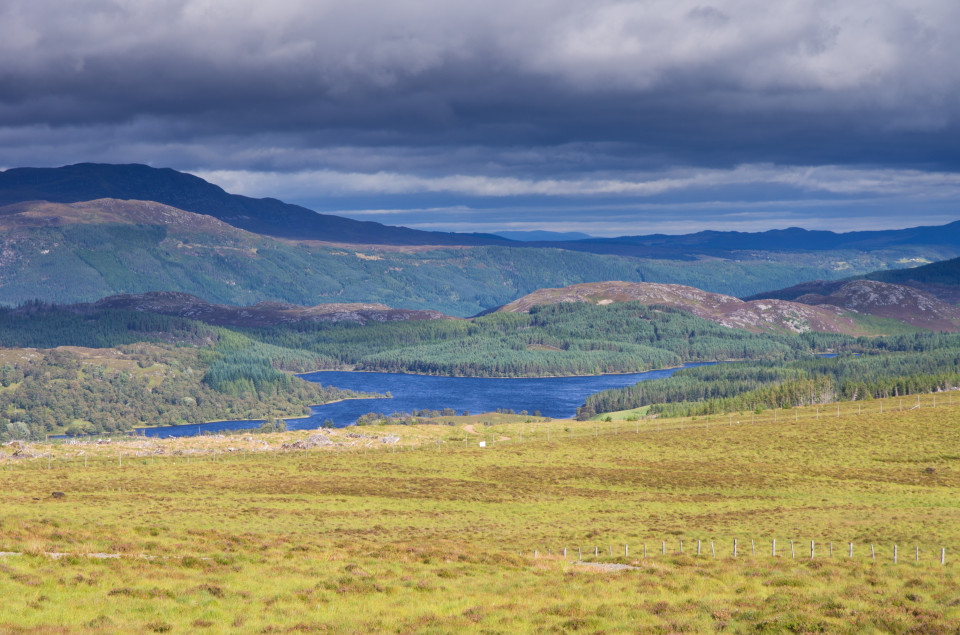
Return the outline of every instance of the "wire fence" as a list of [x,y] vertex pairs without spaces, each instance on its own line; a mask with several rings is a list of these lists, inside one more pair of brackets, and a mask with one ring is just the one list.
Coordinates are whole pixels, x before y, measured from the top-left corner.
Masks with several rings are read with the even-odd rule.
[[659,558],[674,558],[680,556],[716,559],[730,559],[766,557],[796,560],[841,559],[852,561],[887,562],[894,564],[934,564],[947,567],[947,548],[943,546],[933,547],[914,544],[904,548],[895,543],[885,545],[849,542],[837,543],[830,541],[805,541],[766,539],[762,541],[733,539],[719,540],[680,540],[645,542],[635,545],[632,552],[630,544],[584,546],[539,549],[518,552],[518,556],[561,558],[566,561],[589,564],[621,564]]

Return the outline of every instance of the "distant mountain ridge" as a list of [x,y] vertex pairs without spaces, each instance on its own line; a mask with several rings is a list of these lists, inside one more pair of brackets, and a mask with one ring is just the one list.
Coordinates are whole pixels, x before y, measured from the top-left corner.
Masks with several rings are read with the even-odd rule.
[[221,188],[193,175],[166,168],[157,168],[136,164],[122,165],[84,163],[56,168],[15,168],[0,172],[0,206],[31,201],[46,201],[60,203],[73,203],[103,199],[153,201],[195,213],[212,216],[236,227],[255,233],[277,237],[363,244],[417,245],[465,245],[512,244],[508,239],[493,235],[428,232],[323,214],[271,198],[258,199],[227,193]]
[[232,225],[258,234],[285,238],[354,244],[466,246],[499,245],[528,248],[545,247],[611,255],[688,261],[703,256],[727,257],[736,252],[813,252],[845,249],[869,252],[888,249],[919,248],[931,253],[931,259],[942,259],[960,256],[960,221],[937,227],[918,227],[906,229],[839,233],[791,228],[753,233],[706,231],[683,235],[655,235],[573,240],[511,240],[500,235],[432,232],[355,220],[317,212],[272,198],[257,199],[228,193],[221,188],[198,177],[171,169],[135,164],[123,165],[83,163],[55,168],[12,168],[0,173],[0,207],[30,201],[74,203],[106,198],[157,202],[191,212],[212,216]]

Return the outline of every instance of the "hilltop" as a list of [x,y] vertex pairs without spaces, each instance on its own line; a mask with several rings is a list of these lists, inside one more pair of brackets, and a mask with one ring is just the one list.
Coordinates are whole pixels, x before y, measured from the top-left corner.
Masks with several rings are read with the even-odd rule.
[[236,227],[260,234],[278,237],[364,244],[415,245],[455,245],[510,244],[509,240],[498,236],[428,232],[361,221],[321,213],[271,198],[257,199],[228,193],[221,188],[193,175],[166,168],[157,168],[136,164],[121,165],[83,163],[56,168],[15,168],[0,172],[0,206],[33,201],[46,201],[58,203],[74,203],[107,198],[158,202],[187,211],[214,217]]
[[743,329],[754,332],[775,331],[799,333],[809,331],[836,333],[859,334],[862,330],[847,312],[837,308],[809,306],[801,303],[778,300],[758,300],[747,302],[734,297],[713,293],[682,285],[614,281],[610,282],[580,284],[558,289],[542,289],[499,308],[499,312],[529,312],[533,306],[573,302],[585,302],[599,305],[635,301],[653,305],[665,305],[687,311],[699,317],[727,327]]
[[[322,303],[376,303],[399,308],[440,311],[449,315],[468,316],[509,302],[537,289],[604,280],[675,282],[736,295],[816,277],[828,277],[849,266],[849,254],[839,261],[828,255],[726,260],[667,261],[600,255],[554,248],[509,247],[494,245],[469,247],[337,245],[316,241],[279,239],[242,230],[216,218],[149,201],[107,199],[71,203],[27,202],[0,207],[0,304],[16,304],[35,299],[62,304],[94,301],[110,295],[168,291],[188,293],[219,304],[251,305],[264,301],[310,306]],[[856,266],[871,270],[885,262],[879,256],[865,256]]]
[[832,285],[829,293],[807,293],[796,298],[796,302],[812,305],[837,307],[867,315],[894,319],[919,328],[937,331],[960,331],[960,307],[943,301],[931,294],[909,286],[881,282],[873,280],[855,280],[838,285]]
[[815,331],[853,335],[899,332],[896,323],[926,330],[954,332],[960,330],[960,308],[942,301],[932,295],[910,287],[873,281],[857,280],[849,282],[814,282],[792,287],[807,293],[791,293],[792,300],[756,297],[746,300],[680,285],[619,282],[588,283],[557,289],[542,289],[501,307],[497,311],[512,312],[528,312],[532,306],[569,302],[588,302],[601,305],[631,301],[672,306],[725,326],[753,331],[784,330],[795,332]]

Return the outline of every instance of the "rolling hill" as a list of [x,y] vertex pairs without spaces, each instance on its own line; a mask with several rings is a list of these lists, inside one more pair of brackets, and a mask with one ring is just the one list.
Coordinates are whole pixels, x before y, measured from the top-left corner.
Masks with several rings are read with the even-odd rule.
[[151,201],[199,214],[208,215],[245,230],[274,237],[351,244],[461,246],[496,245],[529,248],[556,248],[601,254],[671,260],[688,260],[704,257],[728,258],[746,253],[766,254],[847,252],[849,261],[854,253],[873,254],[885,268],[905,259],[919,258],[928,262],[960,256],[960,221],[939,227],[919,227],[896,230],[839,233],[792,228],[753,233],[706,231],[683,235],[656,235],[572,240],[561,234],[520,232],[514,236],[523,240],[509,240],[502,235],[431,232],[355,220],[317,212],[271,198],[258,199],[232,194],[198,177],[171,169],[135,164],[122,165],[85,163],[53,168],[13,168],[0,172],[0,206],[35,201],[74,203],[103,199]]
[[456,245],[511,244],[509,240],[498,236],[428,232],[361,221],[325,214],[270,198],[257,199],[228,193],[221,188],[198,177],[166,168],[160,169],[138,164],[120,165],[83,163],[56,168],[15,168],[0,172],[0,206],[33,201],[47,201],[57,203],[74,203],[103,199],[135,200],[156,202],[187,211],[211,216],[238,228],[269,236],[346,243],[404,245]]
[[900,285],[917,289],[933,296],[944,302],[954,305],[960,304],[960,257],[915,267],[885,270],[871,272],[855,277],[836,280],[812,280],[778,290],[765,291],[743,299],[750,300],[764,298],[776,298],[786,300],[794,300],[805,295],[814,295],[829,296],[835,294],[852,280],[867,280]]
[[792,255],[782,258],[658,260],[599,255],[556,248],[524,248],[493,245],[469,247],[349,246],[279,239],[242,230],[220,220],[151,201],[102,199],[75,203],[28,202],[0,207],[0,304],[12,305],[34,299],[65,304],[92,302],[110,295],[168,291],[189,293],[213,303],[247,305],[268,301],[311,306],[322,303],[379,303],[398,308],[441,311],[449,315],[466,316],[504,304],[540,288],[606,280],[648,281],[679,283],[737,296],[817,277],[833,277],[850,270],[874,270],[882,261],[874,256],[842,254]]
[[542,289],[499,308],[500,312],[528,312],[533,306],[572,302],[586,302],[603,305],[621,302],[636,301],[651,305],[665,305],[683,310],[725,326],[758,332],[769,331],[801,332],[814,331],[855,335],[899,333],[911,328],[954,332],[960,330],[960,308],[943,302],[929,294],[909,287],[872,281],[855,281],[842,284],[829,295],[809,294],[798,296],[793,301],[774,298],[759,298],[747,301],[682,285],[618,282],[587,283],[556,289]]
[[90,305],[74,306],[75,310],[82,311],[87,307],[91,310],[118,310],[154,313],[191,319],[218,326],[243,327],[258,327],[296,324],[304,322],[348,322],[362,325],[371,322],[392,322],[399,321],[457,319],[432,310],[395,309],[382,304],[370,303],[331,303],[308,307],[284,303],[261,302],[251,306],[240,307],[210,303],[191,295],[177,292],[153,292],[143,294],[110,296]]

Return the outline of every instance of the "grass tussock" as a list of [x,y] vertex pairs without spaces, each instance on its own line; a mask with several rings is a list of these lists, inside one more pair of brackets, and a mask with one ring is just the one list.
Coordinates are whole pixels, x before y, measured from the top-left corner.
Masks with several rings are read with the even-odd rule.
[[[592,423],[555,422],[549,443],[542,424],[503,422],[482,431],[499,436],[496,448],[464,444],[462,426],[433,426],[419,435],[430,441],[414,451],[253,452],[200,461],[170,454],[142,460],[73,462],[0,470],[0,551],[20,552],[0,559],[0,631],[23,632],[593,632],[874,633],[953,633],[960,627],[960,586],[957,579],[960,536],[960,456],[955,452],[960,406],[829,418],[748,425],[670,426],[601,430]],[[573,563],[579,557],[606,565],[627,565],[616,569]],[[947,566],[939,565],[941,546],[947,548]]]

